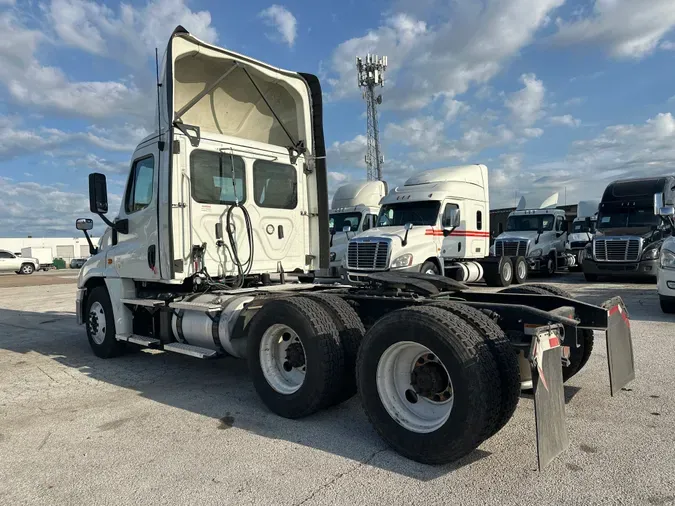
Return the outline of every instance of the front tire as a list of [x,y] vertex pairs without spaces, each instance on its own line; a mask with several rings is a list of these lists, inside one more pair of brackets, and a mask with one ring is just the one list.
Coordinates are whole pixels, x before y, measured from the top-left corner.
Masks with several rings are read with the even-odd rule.
[[557,264],[557,258],[555,253],[551,252],[546,258],[546,262],[541,272],[547,277],[551,277],[555,275]]
[[95,355],[101,358],[112,358],[120,355],[125,351],[124,343],[119,341],[115,337],[116,333],[112,306],[108,292],[105,286],[99,286],[94,288],[88,296],[86,301],[85,324],[89,343]]
[[35,270],[35,268],[33,264],[27,263],[23,263],[20,269],[20,274],[28,275],[32,274]]
[[428,260],[421,265],[420,272],[424,274],[437,275],[441,274],[435,262]]
[[255,389],[265,405],[273,412],[285,418],[298,418],[307,416],[331,404],[338,396],[343,385],[344,355],[337,328],[330,314],[318,302],[299,296],[267,301],[250,322],[247,341],[247,357],[250,373]]
[[586,281],[590,282],[594,282],[598,281],[598,275],[584,272],[584,277]]
[[494,395],[489,391],[491,385],[498,384],[500,380],[495,361],[480,335],[463,320],[442,309],[434,307],[416,307],[396,310],[377,321],[364,337],[357,359],[357,383],[362,405],[373,426],[383,439],[400,454],[418,462],[428,464],[442,464],[452,462],[473,451],[483,440],[490,420],[494,419],[501,406],[490,403]]
[[526,260],[524,256],[520,256],[513,259],[514,275],[513,280],[515,284],[522,284],[527,281],[529,268]]

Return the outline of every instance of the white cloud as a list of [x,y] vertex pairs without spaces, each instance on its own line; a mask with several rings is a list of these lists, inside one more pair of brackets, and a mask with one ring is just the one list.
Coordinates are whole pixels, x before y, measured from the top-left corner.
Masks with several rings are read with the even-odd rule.
[[518,91],[510,94],[505,101],[505,106],[510,110],[513,121],[517,126],[524,127],[528,127],[532,125],[541,117],[544,101],[546,89],[542,81],[537,79],[535,75],[531,74],[523,74],[520,79],[524,87]]
[[595,0],[592,11],[589,15],[569,21],[558,20],[558,31],[551,39],[556,43],[564,45],[585,44],[593,43],[602,47],[614,58],[642,58],[655,50],[663,38],[675,25],[675,11],[672,0]]
[[328,163],[330,167],[336,167],[350,169],[357,168],[361,168],[365,169],[365,156],[367,144],[367,140],[366,136],[359,134],[351,140],[342,142],[335,141],[327,150]]
[[675,42],[671,41],[663,41],[659,46],[660,49],[670,51],[674,51],[675,49]]
[[523,135],[528,138],[537,138],[541,136],[545,132],[540,128],[527,128],[523,129]]
[[470,107],[466,103],[450,98],[444,101],[445,119],[447,121],[451,121],[460,115],[465,113],[469,111]]
[[138,8],[124,2],[119,6],[119,13],[108,7],[89,0],[52,0],[49,6],[49,16],[55,32],[63,43],[90,53],[117,59],[135,67],[145,65],[147,56],[154,53],[154,48],[159,48],[161,55],[172,32],[177,25],[182,25],[197,37],[212,43],[218,39],[218,33],[211,24],[211,14],[207,11],[193,12],[188,6],[186,0],[153,0]]
[[82,168],[86,168],[94,171],[107,173],[108,174],[128,174],[130,165],[127,161],[120,162],[112,161],[100,157],[92,153],[88,153],[81,157],[68,160],[67,165],[71,167]]
[[259,15],[268,26],[274,27],[278,31],[281,38],[289,47],[293,47],[297,34],[297,22],[295,17],[286,7],[275,4],[260,12]]
[[[470,2],[435,3],[433,9],[412,9],[422,15],[429,15],[429,22],[409,14],[396,13],[387,17],[382,25],[360,37],[349,39],[338,46],[332,55],[331,97],[335,99],[357,95],[358,91],[354,81],[354,56],[372,53],[389,56],[388,78],[384,106],[397,109],[418,109],[429,104],[441,95],[452,98],[467,91],[472,84],[481,85],[490,80],[509,59],[530,43],[536,31],[543,26],[549,14],[562,4],[564,0],[485,0],[480,7]],[[415,2],[407,1],[403,4],[414,7]]]
[[582,121],[578,119],[569,114],[565,115],[557,116],[553,116],[548,119],[549,122],[554,125],[558,125],[572,127],[579,127]]
[[584,98],[586,97],[574,97],[572,98],[567,100],[562,104],[566,107],[573,107],[578,106],[584,103],[586,99]]

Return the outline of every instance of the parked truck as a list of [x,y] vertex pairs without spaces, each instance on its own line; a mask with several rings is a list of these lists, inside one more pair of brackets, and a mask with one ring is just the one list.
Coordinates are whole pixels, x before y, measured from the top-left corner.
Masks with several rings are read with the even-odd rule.
[[54,268],[54,259],[51,248],[39,247],[29,247],[21,249],[21,258],[32,258],[38,261],[39,266],[39,270],[47,271]]
[[565,210],[556,208],[558,197],[556,193],[543,202],[539,207],[532,209],[526,209],[525,199],[521,197],[521,202],[516,210],[509,214],[507,221],[506,231],[497,237],[492,247],[492,253],[497,256],[522,257],[526,260],[517,265],[516,277],[521,277],[525,271],[551,276],[559,269],[564,269],[576,266],[576,260],[573,254],[566,250],[567,238],[567,226]]
[[568,234],[567,241],[567,250],[575,256],[576,261],[575,270],[581,269],[586,246],[591,243],[595,233],[599,201],[580,201],[577,206],[577,215],[572,224],[572,231]]
[[387,193],[387,186],[385,181],[368,181],[350,183],[339,187],[335,193],[329,213],[329,227],[331,236],[330,249],[330,264],[328,277],[336,280],[340,278],[340,268],[347,249],[349,240],[364,231],[374,227],[379,210],[379,204],[381,200]]
[[649,278],[656,280],[658,271],[660,250],[664,240],[672,235],[671,219],[659,216],[659,207],[655,201],[655,197],[660,199],[659,203],[669,207],[675,204],[675,176],[618,180],[609,184],[605,190],[599,206],[596,229],[596,233],[591,244],[587,245],[582,265],[584,276],[587,281],[595,281],[602,277],[628,276]]
[[[593,345],[593,329],[606,332],[611,394],[615,394],[635,376],[627,309],[618,296],[598,306],[581,302],[553,287],[528,285],[500,293],[476,292],[451,279],[425,273],[375,272],[362,287],[298,283],[289,274],[329,267],[328,198],[320,82],[314,75],[287,71],[203,42],[179,26],[170,38],[160,71],[158,129],[140,143],[133,154],[126,190],[117,216],[110,220],[105,175],[89,175],[90,210],[110,226],[98,249],[89,241],[93,255],[80,270],[76,301],[77,321],[85,326],[90,346],[99,358],[122,355],[129,347],[143,346],[207,360],[227,355],[247,359],[252,383],[266,407],[280,416],[297,419],[343,401],[358,391],[364,410],[378,433],[399,453],[420,462],[437,464],[455,461],[498,432],[514,414],[522,382],[533,382],[539,463],[541,468],[569,445],[564,418],[563,382],[583,368]],[[94,220],[82,217],[76,225],[87,237]],[[448,227],[459,229],[459,213],[446,214]],[[487,208],[470,203],[466,213],[487,215]],[[481,254],[487,237],[468,245]],[[385,210],[383,215],[396,220],[397,211]],[[425,223],[430,209],[420,209]]]
[[342,260],[347,280],[351,283],[368,282],[372,273],[392,271],[399,272],[419,272],[424,274],[445,276],[464,282],[474,282],[483,279],[491,286],[509,286],[512,281],[521,282],[525,279],[514,277],[513,265],[518,263],[518,258],[489,258],[489,201],[488,170],[485,165],[467,165],[424,171],[408,179],[403,186],[395,187],[382,200],[376,226],[350,239],[347,256]]

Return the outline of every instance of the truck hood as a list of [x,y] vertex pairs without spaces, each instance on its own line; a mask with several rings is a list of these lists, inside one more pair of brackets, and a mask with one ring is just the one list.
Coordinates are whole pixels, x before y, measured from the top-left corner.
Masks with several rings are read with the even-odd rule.
[[607,236],[607,237],[614,236],[633,236],[637,237],[648,238],[652,234],[651,227],[622,227],[620,228],[610,228],[598,230],[597,229],[596,236],[600,237]]
[[[398,246],[405,236],[406,231],[404,226],[392,226],[390,227],[378,227],[370,229],[359,234],[357,238],[386,238],[398,241]],[[440,229],[429,226],[420,226],[414,227],[408,232],[408,242],[416,238],[423,238],[426,236],[434,234],[427,232],[433,230],[437,231]]]
[[512,231],[508,232],[504,232],[497,237],[496,240],[501,240],[505,239],[514,240],[523,240],[527,241],[536,239],[538,235],[536,231]]

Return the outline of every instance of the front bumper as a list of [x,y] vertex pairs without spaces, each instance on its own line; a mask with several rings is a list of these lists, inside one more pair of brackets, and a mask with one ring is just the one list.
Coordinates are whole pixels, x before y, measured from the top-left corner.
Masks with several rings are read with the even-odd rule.
[[660,269],[658,274],[657,289],[658,294],[663,298],[675,298],[675,270],[667,269]]
[[600,276],[621,276],[644,277],[656,277],[658,273],[659,260],[657,259],[634,262],[597,262],[590,258],[585,257],[582,264],[583,273],[592,274]]
[[77,324],[81,326],[84,322],[83,315],[83,305],[86,292],[86,289],[77,289],[76,296],[76,316]]

